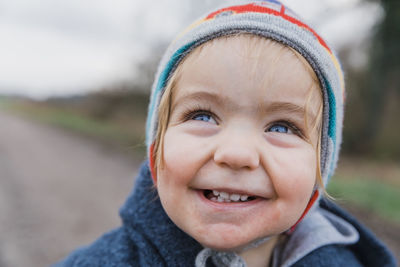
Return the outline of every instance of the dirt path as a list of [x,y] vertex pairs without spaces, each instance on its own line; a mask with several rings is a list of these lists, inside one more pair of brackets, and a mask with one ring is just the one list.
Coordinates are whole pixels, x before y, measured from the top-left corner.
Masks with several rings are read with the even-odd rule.
[[103,233],[120,224],[118,210],[131,190],[139,162],[134,162],[124,155],[84,138],[79,137],[48,126],[38,124],[0,112],[0,267],[46,266],[63,257],[74,248],[92,241]]

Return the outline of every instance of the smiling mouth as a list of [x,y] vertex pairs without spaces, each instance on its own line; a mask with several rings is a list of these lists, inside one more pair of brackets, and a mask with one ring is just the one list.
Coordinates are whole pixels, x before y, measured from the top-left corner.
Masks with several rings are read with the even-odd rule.
[[214,202],[225,203],[236,203],[247,202],[252,201],[257,199],[257,197],[253,196],[244,195],[244,194],[229,193],[221,191],[213,190],[203,190],[203,193],[206,198]]

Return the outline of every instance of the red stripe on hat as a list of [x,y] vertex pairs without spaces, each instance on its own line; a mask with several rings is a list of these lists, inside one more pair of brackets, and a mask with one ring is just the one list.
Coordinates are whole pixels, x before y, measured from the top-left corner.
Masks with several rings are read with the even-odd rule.
[[325,41],[311,28],[307,25],[300,21],[292,17],[285,14],[282,14],[282,17],[287,20],[301,27],[305,28],[311,32],[317,38],[321,45],[325,47],[330,53],[332,53],[330,49],[327,45]]
[[280,12],[283,16],[285,13],[285,6],[283,5],[281,5],[281,9]]
[[300,21],[295,18],[285,14],[285,8],[282,4],[280,12],[266,7],[253,4],[248,4],[246,5],[232,6],[218,10],[209,14],[206,18],[206,20],[213,19],[218,15],[224,12],[230,11],[236,14],[253,12],[258,13],[265,13],[274,15],[279,16],[288,21],[306,29],[312,33],[318,40],[320,44],[326,48],[330,53],[332,53],[330,49],[322,38],[310,27],[304,23]]
[[279,15],[279,12],[275,11],[275,10],[257,5],[252,4],[248,4],[246,5],[232,6],[221,9],[209,14],[206,18],[207,19],[211,19],[215,18],[218,14],[220,14],[224,12],[231,11],[238,14],[243,13],[253,12],[260,13],[267,13]]
[[157,180],[157,178],[155,170],[155,164],[153,154],[154,147],[155,143],[154,143],[150,146],[149,157],[149,165],[152,178],[154,184],[156,184]]

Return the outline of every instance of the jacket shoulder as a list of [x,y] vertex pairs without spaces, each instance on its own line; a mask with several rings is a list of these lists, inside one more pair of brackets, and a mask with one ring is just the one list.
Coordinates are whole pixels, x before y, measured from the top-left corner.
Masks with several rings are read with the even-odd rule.
[[93,243],[87,246],[77,249],[60,262],[52,266],[55,267],[82,267],[107,266],[111,267],[122,266],[132,266],[136,260],[137,256],[136,254],[137,250],[135,245],[131,241],[123,228],[118,228],[105,234]]
[[359,238],[358,242],[348,247],[359,259],[363,266],[382,266],[393,267],[397,266],[396,261],[392,253],[381,240],[378,239],[372,232],[346,211],[334,203],[325,199],[321,199],[320,203],[321,207],[327,210],[344,219],[350,223],[355,227],[359,234]]
[[348,247],[340,245],[329,245],[320,248],[312,252],[303,258],[293,265],[293,267],[319,266],[340,267],[346,266],[349,267],[360,267],[364,266],[357,257]]

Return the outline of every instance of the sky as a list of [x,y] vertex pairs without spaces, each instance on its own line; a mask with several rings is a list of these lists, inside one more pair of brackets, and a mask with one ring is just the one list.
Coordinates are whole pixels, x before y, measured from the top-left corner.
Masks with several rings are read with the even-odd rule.
[[[175,35],[192,21],[203,14],[215,5],[216,0],[154,0],[150,1],[142,0],[2,0],[0,4],[0,94],[14,94],[27,96],[38,99],[42,99],[52,96],[72,95],[100,89],[115,82],[132,80],[135,75],[135,63],[144,60],[151,55],[157,44],[165,44],[172,40]],[[383,16],[383,11],[377,4],[365,3],[361,0],[287,0],[282,1],[301,16],[319,32],[336,51],[349,46],[353,51],[351,61],[356,66],[365,64],[367,58],[365,52],[365,43],[371,36],[372,28]],[[232,2],[232,0],[219,0],[220,3]]]

